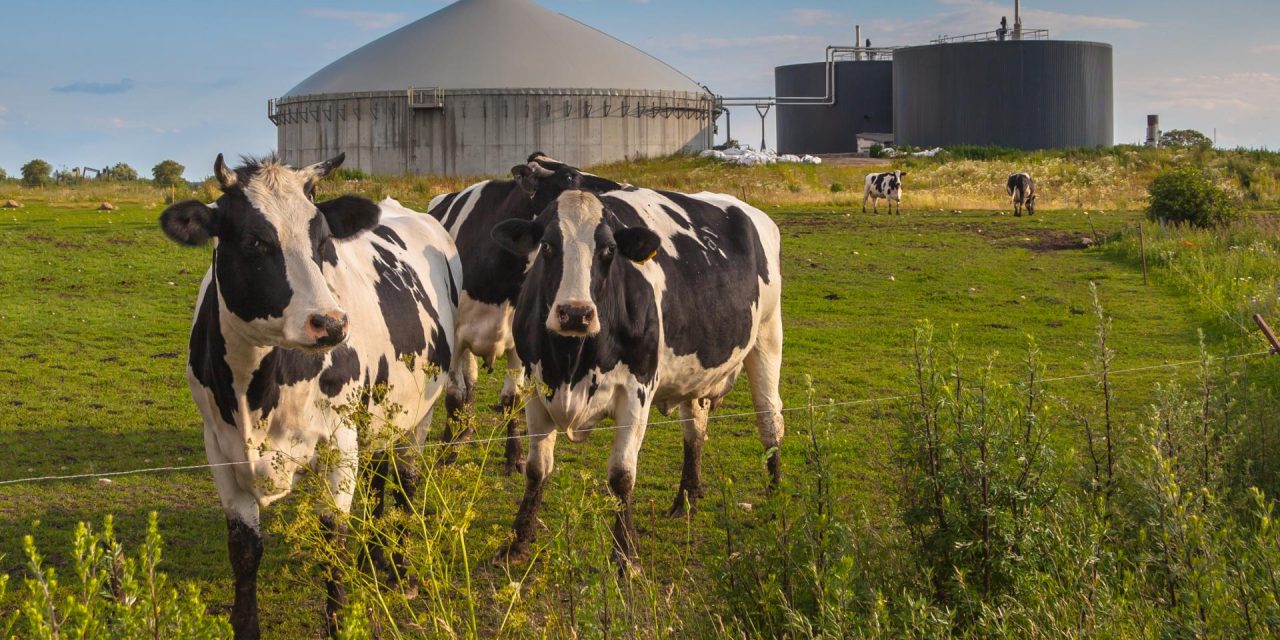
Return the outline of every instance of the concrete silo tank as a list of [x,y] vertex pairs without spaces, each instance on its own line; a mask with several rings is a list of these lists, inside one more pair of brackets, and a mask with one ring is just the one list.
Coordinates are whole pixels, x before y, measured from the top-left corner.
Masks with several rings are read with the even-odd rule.
[[852,153],[857,151],[857,135],[867,133],[893,133],[893,62],[885,60],[834,61],[834,102],[828,105],[801,104],[799,100],[789,103],[783,97],[826,96],[828,64],[824,62],[780,66],[775,69],[775,89],[779,102],[776,115],[778,152],[798,154]]
[[699,151],[710,146],[716,105],[714,97],[685,75],[649,55],[606,34],[527,0],[462,0],[372,42],[318,71],[269,105],[269,116],[277,128],[279,152],[285,161],[298,166],[347,152],[347,166],[376,174],[430,174],[457,175],[504,174],[535,150],[579,166],[626,159]]
[[1111,45],[1091,42],[1039,40],[945,43],[896,49],[893,63],[894,129],[896,144],[931,148],[960,145],[992,145],[1029,150],[1105,146],[1113,145],[1113,58]]

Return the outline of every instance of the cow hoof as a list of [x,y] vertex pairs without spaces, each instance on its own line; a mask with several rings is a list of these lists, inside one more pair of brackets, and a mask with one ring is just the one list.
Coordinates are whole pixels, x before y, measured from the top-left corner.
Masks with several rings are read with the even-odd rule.
[[528,543],[512,542],[500,549],[494,560],[495,566],[518,565],[528,564],[530,557],[530,551]]
[[525,471],[525,460],[516,460],[514,461],[508,461],[504,467],[504,474],[508,476],[519,474],[523,474]]

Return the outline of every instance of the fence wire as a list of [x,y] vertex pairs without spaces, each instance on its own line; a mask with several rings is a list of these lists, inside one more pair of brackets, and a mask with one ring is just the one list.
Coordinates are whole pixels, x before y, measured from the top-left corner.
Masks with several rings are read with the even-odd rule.
[[[255,461],[241,461],[175,466],[163,466],[115,471],[29,477],[0,481],[0,486],[6,486],[49,482],[109,478],[123,476],[192,471],[250,464]],[[464,446],[529,439],[537,435],[525,434],[474,439],[452,442],[437,441],[396,447],[392,451],[419,451],[436,448]],[[814,403],[810,405],[781,408],[781,413],[875,404],[905,400],[909,395],[899,395],[835,402]],[[1200,359],[1121,369],[1108,371],[1108,375],[1120,375],[1166,369],[1177,369],[1187,366],[1201,364]],[[1045,378],[1038,382],[1044,384],[1092,378],[1097,376],[1093,372]],[[708,421],[753,417],[771,412],[752,411],[708,416]],[[635,426],[631,424],[614,425],[575,429],[575,433],[590,433],[600,431],[614,431]],[[1270,349],[1218,358],[1221,362],[1271,355]],[[678,424],[686,421],[681,418],[646,422],[646,427]]]

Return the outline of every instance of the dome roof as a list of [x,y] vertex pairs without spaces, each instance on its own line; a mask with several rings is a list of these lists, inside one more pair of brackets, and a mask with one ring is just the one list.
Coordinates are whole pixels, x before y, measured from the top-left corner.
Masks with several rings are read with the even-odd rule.
[[702,92],[695,81],[645,52],[575,20],[542,7],[529,0],[462,0],[382,37],[333,62],[290,90],[285,97],[319,94],[400,90],[410,87],[438,87],[442,89],[606,89]]

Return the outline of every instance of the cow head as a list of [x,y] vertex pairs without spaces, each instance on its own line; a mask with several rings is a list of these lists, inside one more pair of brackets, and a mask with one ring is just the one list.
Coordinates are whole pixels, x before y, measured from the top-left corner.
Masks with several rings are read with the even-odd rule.
[[646,228],[625,228],[594,193],[571,189],[563,193],[533,221],[512,219],[495,226],[492,232],[495,241],[506,250],[519,255],[537,254],[535,264],[524,287],[535,287],[550,301],[546,328],[553,333],[568,337],[591,337],[600,333],[601,323],[598,301],[617,268],[618,259],[642,263],[653,257],[660,246],[660,237]]
[[347,316],[322,273],[323,263],[337,264],[334,243],[376,227],[381,210],[372,201],[350,196],[316,204],[313,200],[315,182],[343,163],[344,155],[301,169],[294,169],[273,158],[250,162],[232,171],[219,154],[213,171],[223,193],[212,206],[193,200],[175,204],[164,210],[159,222],[166,235],[182,245],[199,246],[214,238],[213,270],[221,306],[231,313],[231,327],[253,344],[322,352],[340,345],[347,337]]
[[894,171],[888,178],[885,194],[890,200],[900,201],[903,183],[902,177],[906,176],[906,172],[900,171]]

